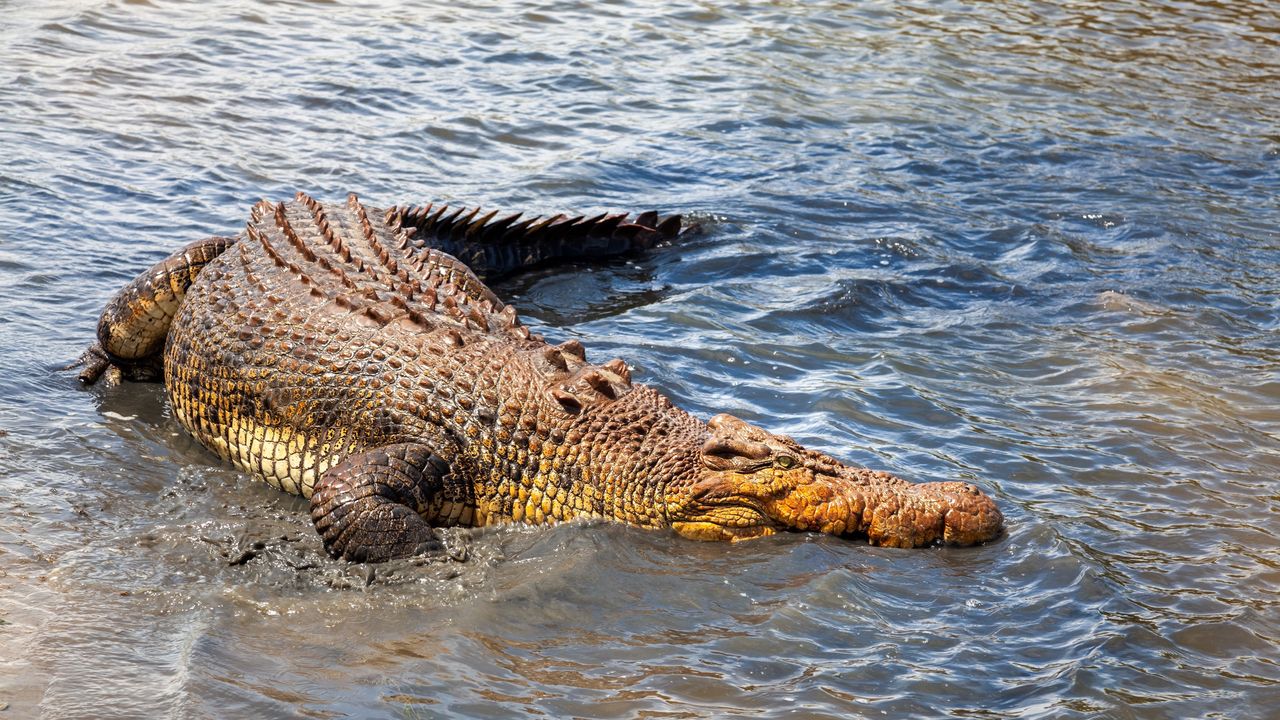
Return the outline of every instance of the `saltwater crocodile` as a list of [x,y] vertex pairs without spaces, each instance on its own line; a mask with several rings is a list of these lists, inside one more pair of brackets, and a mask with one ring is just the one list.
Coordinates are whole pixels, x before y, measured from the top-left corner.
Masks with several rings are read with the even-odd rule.
[[653,388],[632,382],[629,366],[619,358],[593,365],[576,339],[553,345],[531,332],[480,278],[560,257],[602,256],[642,248],[682,233],[679,215],[660,221],[656,214],[541,219],[426,206],[376,210],[351,196],[346,204],[322,204],[303,194],[288,203],[259,202],[240,235],[195,241],[139,276],[110,301],[99,320],[99,341],[82,356],[82,381],[91,384],[106,372],[131,381],[163,378],[174,414],[180,423],[218,456],[288,492],[309,496],[312,519],[330,553],[354,561],[380,561],[439,548],[433,527],[606,518],[705,540],[744,540],[786,530],[823,532],[892,547],[982,543],[1001,533],[1003,517],[994,502],[972,485],[958,481],[912,484],[884,472],[852,467],[724,413],[704,422],[679,409]]

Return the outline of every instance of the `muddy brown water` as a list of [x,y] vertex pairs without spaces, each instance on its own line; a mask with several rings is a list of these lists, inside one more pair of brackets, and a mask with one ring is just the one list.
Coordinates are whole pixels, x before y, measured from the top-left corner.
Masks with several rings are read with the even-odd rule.
[[[0,6],[0,718],[673,717],[1274,718],[1280,703],[1280,114],[1280,13],[1272,3],[1078,2],[467,3],[92,0]],[[187,239],[236,230],[257,198],[287,198],[300,189],[333,201],[354,190],[372,204],[445,200],[543,212],[651,208],[688,213],[708,226],[703,237],[620,263],[549,270],[504,282],[500,289],[551,339],[580,338],[594,359],[625,356],[637,375],[701,417],[727,410],[838,456],[921,480],[968,479],[995,495],[1009,518],[1008,537],[981,548],[896,551],[806,534],[721,546],[603,523],[448,533],[454,559],[353,566],[324,557],[300,502],[222,465],[175,424],[156,385],[84,390],[59,369],[90,340],[101,303],[125,281]]]

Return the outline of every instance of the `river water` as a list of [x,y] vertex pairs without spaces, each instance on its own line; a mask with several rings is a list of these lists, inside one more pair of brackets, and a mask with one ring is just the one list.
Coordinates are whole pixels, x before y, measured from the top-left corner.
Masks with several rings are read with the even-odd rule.
[[[80,0],[0,3],[0,701],[0,718],[679,717],[1268,718],[1280,705],[1280,9],[1267,2],[700,2],[369,2]],[[620,263],[539,271],[499,287],[551,339],[581,338],[593,358],[626,357],[637,375],[701,417],[727,410],[837,456],[920,480],[967,479],[995,495],[1009,520],[1006,538],[980,548],[898,551],[804,534],[722,546],[602,523],[451,534],[467,561],[351,566],[324,558],[301,503],[224,466],[182,432],[153,384],[82,390],[63,366],[91,340],[100,306],[123,282],[185,241],[238,229],[258,198],[287,199],[299,189],[334,202],[353,190],[373,205],[441,200],[539,212],[659,209],[686,213],[705,224],[703,236]]]

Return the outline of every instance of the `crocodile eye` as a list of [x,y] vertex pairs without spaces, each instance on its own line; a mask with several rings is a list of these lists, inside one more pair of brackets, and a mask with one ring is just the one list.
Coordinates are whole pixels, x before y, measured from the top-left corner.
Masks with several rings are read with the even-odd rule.
[[782,469],[790,469],[796,465],[796,460],[793,456],[787,455],[778,455],[775,459],[775,464]]

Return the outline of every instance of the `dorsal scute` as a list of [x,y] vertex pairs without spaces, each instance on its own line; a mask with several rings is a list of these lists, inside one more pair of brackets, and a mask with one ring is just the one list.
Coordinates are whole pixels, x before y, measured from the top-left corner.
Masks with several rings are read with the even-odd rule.
[[564,412],[570,414],[578,414],[592,407],[617,400],[633,389],[630,370],[622,359],[616,358],[601,365],[593,365],[587,362],[583,346],[576,340],[570,340],[555,346],[547,345],[532,350],[532,365],[542,374],[547,398]]

